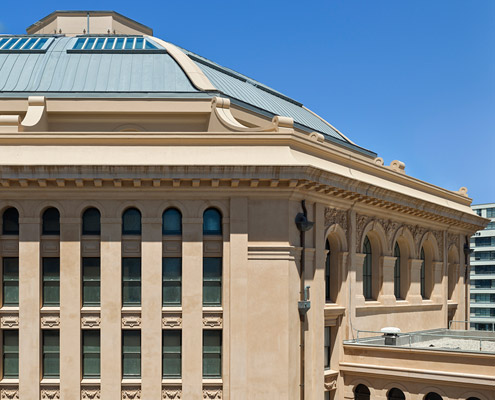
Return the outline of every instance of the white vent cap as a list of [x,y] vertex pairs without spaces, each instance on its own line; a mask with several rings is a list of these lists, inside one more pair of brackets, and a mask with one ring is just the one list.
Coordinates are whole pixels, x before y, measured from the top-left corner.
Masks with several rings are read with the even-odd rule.
[[381,329],[381,332],[385,334],[397,334],[401,332],[400,328],[394,327],[385,327]]

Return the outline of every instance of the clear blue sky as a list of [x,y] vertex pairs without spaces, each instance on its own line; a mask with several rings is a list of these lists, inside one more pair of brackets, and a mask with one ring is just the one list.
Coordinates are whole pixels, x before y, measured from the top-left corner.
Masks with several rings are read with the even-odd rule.
[[359,145],[377,152],[388,164],[396,158],[406,163],[406,171],[409,175],[452,190],[467,186],[474,203],[495,202],[495,0],[394,0],[234,1],[227,2],[199,1],[59,1],[45,0],[20,6],[15,2],[4,2],[0,16],[0,33],[24,33],[26,27],[57,9],[112,9],[153,28],[155,35],[245,74],[294,98],[326,119]]

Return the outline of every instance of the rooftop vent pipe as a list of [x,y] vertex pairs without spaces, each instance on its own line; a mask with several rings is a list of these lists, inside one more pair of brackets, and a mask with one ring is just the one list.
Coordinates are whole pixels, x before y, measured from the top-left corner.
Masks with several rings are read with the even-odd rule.
[[386,327],[381,329],[381,331],[385,340],[385,345],[392,346],[396,346],[397,344],[397,339],[401,331],[399,328],[393,327]]

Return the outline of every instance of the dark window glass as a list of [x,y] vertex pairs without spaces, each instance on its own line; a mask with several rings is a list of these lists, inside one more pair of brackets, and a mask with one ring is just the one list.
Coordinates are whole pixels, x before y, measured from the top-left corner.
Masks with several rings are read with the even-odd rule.
[[3,330],[3,378],[18,378],[19,374],[19,337],[18,330]]
[[324,368],[326,369],[330,369],[331,346],[331,327],[326,326],[324,330]]
[[19,257],[4,257],[3,260],[3,277],[2,281],[3,285],[3,289],[2,293],[4,306],[19,306]]
[[481,400],[479,398],[475,397],[471,397],[466,400]]
[[392,388],[388,393],[387,400],[405,400],[405,396],[401,389],[396,388]]
[[442,400],[442,397],[436,393],[432,392],[430,392],[425,396],[425,400]]
[[100,224],[100,211],[95,208],[90,208],[85,211],[83,215],[82,226],[82,235],[100,235],[101,231]]
[[100,258],[96,257],[84,257],[82,260],[82,298],[83,306],[100,306]]
[[494,218],[495,216],[495,208],[487,208],[486,211],[487,214],[486,215],[487,218]]
[[49,208],[43,213],[42,222],[42,235],[60,235],[60,216],[59,211],[55,208]]
[[122,333],[122,368],[123,378],[139,378],[141,375],[141,332],[138,330],[124,330]]
[[181,330],[163,330],[163,337],[162,341],[163,347],[162,356],[163,354],[162,363],[163,378],[181,378]]
[[475,239],[475,245],[479,247],[486,247],[495,246],[495,237],[478,237],[476,238]]
[[177,306],[181,304],[181,291],[182,269],[182,258],[177,258],[167,257],[162,259],[162,278],[163,276],[162,292],[163,306]]
[[60,374],[60,363],[59,334],[59,330],[42,330],[42,340],[43,344],[42,349],[42,360],[43,378],[59,378]]
[[221,215],[219,211],[213,208],[210,208],[205,211],[203,215],[203,235],[222,235],[221,219]]
[[366,300],[372,300],[372,253],[371,244],[368,237],[366,235],[363,245],[363,252],[365,256],[363,264],[363,294]]
[[162,227],[163,235],[182,235],[182,218],[181,214],[178,210],[174,208],[170,208],[165,211],[162,216],[163,222]]
[[43,283],[42,298],[42,302],[43,306],[60,306],[60,259],[53,257],[47,257],[42,259],[43,268],[42,285]]
[[420,258],[421,260],[420,281],[420,290],[422,298],[425,299],[426,297],[426,290],[425,275],[425,271],[426,265],[425,267],[426,262],[425,257],[424,248],[421,248]]
[[327,253],[325,263],[325,299],[327,303],[332,301],[331,300],[330,281],[331,254],[329,241],[328,243],[328,239],[326,242],[326,247]]
[[100,378],[100,330],[82,330],[82,344],[83,348],[82,355],[82,360],[83,378]]
[[141,235],[141,213],[136,208],[131,208],[126,210],[123,214],[122,219],[122,235]]
[[218,330],[203,330],[203,378],[220,378],[221,376],[222,335],[222,331]]
[[123,306],[139,306],[141,303],[141,258],[122,258],[122,300]]
[[222,277],[222,257],[205,257],[203,260],[203,306],[221,306]]
[[4,235],[19,235],[19,214],[16,208],[11,207],[5,210],[3,214],[3,223],[2,221],[3,230],[2,230]]
[[370,400],[370,392],[366,385],[360,384],[355,388],[354,394],[355,393],[354,399],[357,400]]
[[394,292],[396,299],[400,299],[401,298],[400,291],[401,293],[400,286],[400,266],[401,262],[400,249],[398,243],[396,243],[394,249],[394,257],[396,257],[394,268]]

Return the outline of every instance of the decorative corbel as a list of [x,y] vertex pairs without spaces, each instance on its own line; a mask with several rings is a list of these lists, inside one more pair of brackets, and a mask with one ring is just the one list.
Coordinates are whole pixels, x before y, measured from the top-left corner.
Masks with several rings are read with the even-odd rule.
[[244,125],[235,119],[230,110],[230,100],[225,98],[215,97],[212,100],[212,108],[208,130],[210,132],[289,132],[293,132],[293,119],[289,117],[274,116],[272,120],[268,125],[261,127],[257,127],[251,128]]
[[395,161],[392,161],[389,167],[391,169],[395,171],[400,173],[405,174],[405,163],[398,160],[393,160]]
[[44,96],[28,96],[28,108],[25,116],[21,123],[20,115],[0,115],[0,132],[5,133],[31,132],[36,131],[46,131],[48,127],[46,105],[46,101]]

